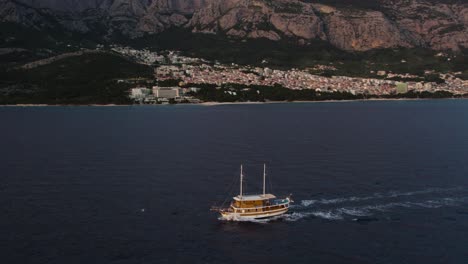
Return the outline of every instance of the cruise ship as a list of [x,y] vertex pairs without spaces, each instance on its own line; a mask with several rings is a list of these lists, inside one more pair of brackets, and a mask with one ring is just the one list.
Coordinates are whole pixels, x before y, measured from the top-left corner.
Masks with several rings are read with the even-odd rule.
[[235,196],[229,207],[225,208],[221,207],[213,207],[212,210],[218,212],[221,216],[220,220],[243,221],[272,218],[284,214],[289,210],[289,206],[292,201],[290,196],[281,199],[272,194],[266,192],[266,165],[264,165],[263,182],[263,194],[245,195],[243,193],[243,181],[244,177],[243,172],[243,167],[241,164],[240,181],[240,191],[239,195]]

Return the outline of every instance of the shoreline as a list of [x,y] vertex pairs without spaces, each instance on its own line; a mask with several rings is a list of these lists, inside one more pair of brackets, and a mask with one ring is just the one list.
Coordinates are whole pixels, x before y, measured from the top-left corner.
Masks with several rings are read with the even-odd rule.
[[343,100],[323,100],[319,101],[319,100],[315,101],[311,100],[297,101],[278,101],[256,102],[208,102],[200,103],[199,105],[207,106],[228,105],[247,105],[252,104],[250,105],[261,104],[284,104],[293,103],[291,104],[300,103],[335,103],[356,102],[360,102],[383,101],[411,101],[428,100],[461,99],[468,99],[468,98],[436,98],[438,99],[432,98],[394,98],[396,99],[388,98],[372,98],[370,99],[365,99]]
[[126,106],[135,106],[131,104],[121,104],[123,105],[115,104],[0,104],[0,107],[107,107]]
[[[249,102],[206,102],[195,104],[176,104],[173,106],[182,105],[216,106],[227,105],[252,105],[275,104],[284,104],[311,103],[334,103],[357,102],[370,102],[393,101],[412,101],[445,100],[467,100],[468,98],[371,98],[369,99],[339,100],[327,100],[315,101],[311,100],[297,101],[283,101]],[[138,104],[0,104],[0,107],[109,107],[144,106],[169,106],[166,104],[162,105],[154,104],[146,104],[142,105]]]

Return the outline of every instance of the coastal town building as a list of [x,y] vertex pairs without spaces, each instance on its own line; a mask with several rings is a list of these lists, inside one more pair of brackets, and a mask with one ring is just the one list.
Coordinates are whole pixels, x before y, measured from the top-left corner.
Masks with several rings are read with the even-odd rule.
[[146,98],[147,96],[151,94],[151,90],[145,87],[135,87],[137,88],[132,88],[130,92],[130,98],[135,99],[133,100],[138,100]]
[[[444,83],[426,82],[423,77],[405,73],[393,73],[387,70],[377,69],[370,71],[376,78],[362,78],[342,76],[329,76],[338,69],[333,65],[323,65],[319,64],[305,69],[296,69],[282,70],[265,67],[242,66],[235,64],[223,64],[216,61],[212,62],[199,58],[182,56],[178,51],[152,51],[148,48],[140,50],[114,45],[112,51],[132,58],[141,63],[149,65],[155,65],[154,76],[157,81],[171,80],[178,80],[185,85],[191,85],[210,84],[218,86],[229,83],[244,85],[258,85],[269,86],[280,85],[286,88],[299,90],[306,89],[319,90],[325,92],[337,91],[358,94],[386,95],[400,93],[404,90],[399,83],[403,83],[407,85],[406,91],[430,92],[441,91],[447,91],[459,95],[468,93],[468,81],[457,78],[462,73],[445,73],[439,74]],[[129,96],[135,98],[148,97],[147,91],[136,91]],[[427,69],[424,74],[437,74],[434,70]],[[185,94],[188,90],[179,90],[178,96]],[[317,75],[324,71],[328,72],[327,76]],[[174,97],[174,91],[168,91],[170,96]]]
[[135,103],[142,104],[158,104],[181,103],[185,103],[196,104],[201,103],[201,100],[197,99],[189,93],[199,91],[200,88],[190,88],[168,87],[161,87],[155,86],[151,89],[144,87],[140,87],[132,88],[129,92],[129,96]]
[[[356,94],[389,95],[411,91],[422,92],[448,91],[456,95],[468,94],[468,81],[456,77],[462,73],[444,73],[439,76],[445,82],[439,83],[425,81],[423,77],[410,74],[399,74],[377,69],[370,72],[377,75],[373,78],[365,78],[329,75],[339,69],[332,65],[317,65],[304,69],[295,69],[283,70],[264,67],[243,66],[235,64],[222,64],[218,62],[213,63],[199,58],[185,57],[174,51],[151,52],[147,49],[137,50],[127,47],[114,46],[112,50],[126,56],[131,56],[142,63],[155,65],[154,76],[156,81],[175,80],[180,82],[180,86],[189,86],[189,88],[169,87],[155,87],[150,91],[138,88],[130,92],[130,97],[135,100],[143,98],[151,101],[151,93],[159,103],[163,98],[170,99],[175,99],[190,93],[195,93],[200,90],[196,86],[204,84],[214,85],[219,87],[226,84],[233,84],[249,86],[253,85],[270,86],[280,85],[286,88],[298,90],[309,89],[324,92],[331,92],[336,91]],[[316,75],[322,71],[327,71],[327,76]],[[425,74],[435,74],[434,70],[427,70]]]
[[408,84],[406,83],[398,82],[396,86],[396,93],[399,94],[407,93],[408,91]]
[[152,88],[153,94],[156,98],[160,98],[173,99],[180,97],[180,88],[176,87],[161,87],[155,86]]
[[[468,82],[456,77],[452,74],[444,74],[440,76],[446,82],[442,83],[426,82],[421,78],[415,75],[407,74],[395,74],[390,72],[382,71],[377,72],[381,78],[365,78],[341,76],[335,76],[327,77],[313,74],[306,70],[294,69],[286,70],[282,70],[258,67],[242,66],[231,64],[232,65],[198,63],[200,64],[181,64],[176,67],[172,65],[164,65],[155,70],[155,78],[161,81],[173,79],[178,80],[186,84],[211,84],[219,86],[230,83],[249,86],[254,85],[273,86],[277,84],[289,89],[296,89],[300,90],[305,89],[319,89],[325,92],[337,91],[358,94],[387,95],[398,93],[404,93],[412,90],[421,92],[426,91],[433,92],[443,90],[456,94],[464,94],[468,93]],[[329,67],[328,70],[333,71],[333,68]],[[419,78],[422,81],[415,81]],[[410,80],[405,82],[405,79]]]

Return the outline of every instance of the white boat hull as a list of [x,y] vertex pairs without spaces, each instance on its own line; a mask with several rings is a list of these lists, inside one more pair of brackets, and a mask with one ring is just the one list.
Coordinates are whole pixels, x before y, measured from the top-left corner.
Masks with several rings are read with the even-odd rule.
[[221,215],[222,220],[233,221],[246,221],[253,220],[266,219],[278,216],[284,214],[288,211],[288,208],[283,208],[283,209],[275,211],[264,212],[260,213],[248,214],[242,213],[226,212],[222,212]]

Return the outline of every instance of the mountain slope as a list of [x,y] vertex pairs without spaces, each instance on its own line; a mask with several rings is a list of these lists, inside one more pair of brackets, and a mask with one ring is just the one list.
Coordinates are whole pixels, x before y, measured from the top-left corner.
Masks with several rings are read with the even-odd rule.
[[303,1],[295,0],[81,0],[0,0],[0,22],[12,22],[39,29],[51,28],[86,34],[96,34],[105,39],[110,40],[116,35],[132,38],[159,33],[171,28],[186,28],[195,33],[216,33],[239,39],[254,38],[266,38],[272,40],[287,40],[302,45],[318,40],[326,41],[338,48],[349,51],[364,51],[374,49],[406,47],[426,47],[438,50],[458,50],[468,47],[468,4],[461,1],[443,0],[382,0],[370,1],[336,0]]
[[111,103],[124,104],[130,103],[128,97],[128,90],[134,83],[117,83],[115,79],[138,78],[151,78],[154,70],[146,65],[139,64],[112,53],[86,53],[79,56],[72,56],[55,61],[48,64],[28,69],[16,69],[8,71],[0,71],[0,104],[34,103],[49,104],[107,104]]

